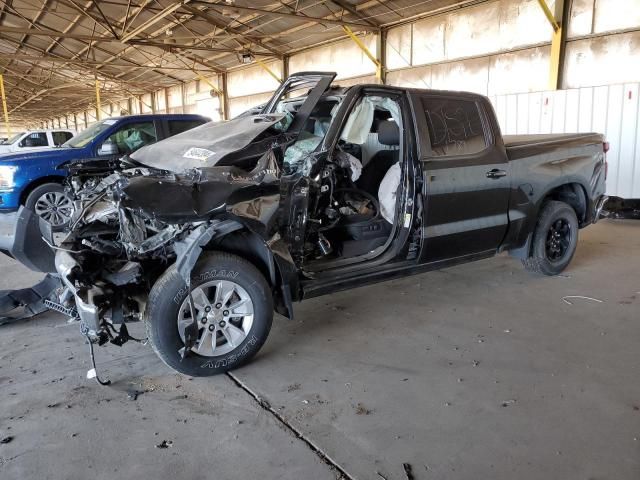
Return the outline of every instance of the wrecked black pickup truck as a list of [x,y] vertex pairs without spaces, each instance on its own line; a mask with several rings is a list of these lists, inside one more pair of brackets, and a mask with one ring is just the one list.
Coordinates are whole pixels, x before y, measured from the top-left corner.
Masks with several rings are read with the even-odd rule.
[[260,349],[270,330],[274,310],[287,317],[293,317],[292,302],[344,289],[488,257],[506,250],[522,260],[526,269],[551,276],[564,270],[575,253],[579,229],[597,221],[604,200],[606,168],[604,138],[598,134],[552,135],[502,137],[489,100],[477,94],[364,85],[347,88],[332,87],[334,73],[309,72],[292,75],[262,108],[225,123],[210,123],[143,148],[122,160],[118,169],[72,164],[71,186],[76,205],[69,235],[55,249],[55,268],[72,294],[83,332],[93,342],[123,344],[126,321],[145,320],[149,341],[163,362],[181,373],[198,376],[214,375],[244,364]]

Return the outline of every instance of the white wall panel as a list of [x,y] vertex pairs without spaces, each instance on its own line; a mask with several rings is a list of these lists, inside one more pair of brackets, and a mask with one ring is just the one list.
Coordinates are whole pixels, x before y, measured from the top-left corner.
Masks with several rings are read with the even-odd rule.
[[389,30],[387,37],[386,60],[388,69],[395,69],[407,67],[411,65],[412,46],[412,31],[413,25],[410,24]]
[[609,31],[631,28],[640,26],[640,0],[596,0],[594,26],[594,33],[601,33]]
[[271,97],[273,93],[266,93],[260,94],[240,97],[229,99],[229,118],[233,118],[251,108],[264,103],[268,101]]
[[[243,68],[229,72],[228,77],[228,94],[230,98],[276,91],[280,83],[264,69],[259,64],[248,68]],[[282,62],[278,61],[264,62],[278,77],[282,78]]]
[[411,62],[414,66],[421,65],[443,61],[447,59],[445,47],[445,39],[446,17],[438,17],[427,18],[414,24],[412,33],[413,43]]
[[566,49],[564,84],[565,88],[577,88],[583,86],[603,85],[616,83],[635,82],[640,79],[640,32],[630,32],[622,34],[574,41],[568,43]]
[[569,15],[569,27],[567,33],[568,37],[571,38],[577,36],[586,35],[592,33],[593,15],[593,4],[594,0],[572,0],[571,9]]
[[490,97],[498,118],[502,132],[508,134],[596,132],[605,134],[611,146],[606,158],[610,166],[607,182],[607,193],[625,198],[640,198],[640,83],[628,83],[614,85],[555,91],[547,91],[519,94],[499,95]]
[[[375,65],[351,39],[345,40],[315,48],[291,56],[289,62],[289,71],[293,73],[301,71],[334,71],[338,73],[337,79],[357,77],[375,72]],[[376,35],[366,35],[360,38],[374,56],[376,55]]]

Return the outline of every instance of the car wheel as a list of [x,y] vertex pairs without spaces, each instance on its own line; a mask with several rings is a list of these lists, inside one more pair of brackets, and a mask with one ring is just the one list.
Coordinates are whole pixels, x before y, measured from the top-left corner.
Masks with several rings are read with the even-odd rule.
[[53,231],[62,231],[69,225],[74,209],[72,201],[65,191],[62,185],[54,183],[46,183],[35,188],[27,197],[25,204],[26,207],[33,211],[51,225]]
[[578,221],[574,209],[566,203],[558,201],[549,201],[542,208],[533,236],[530,256],[523,261],[525,268],[530,271],[547,275],[556,275],[562,272],[570,263],[576,250],[578,239]]
[[195,343],[185,356],[185,331],[193,322],[189,299],[189,288],[174,266],[170,267],[157,281],[150,292],[145,317],[148,338],[157,355],[170,367],[181,373],[192,376],[209,376],[219,374],[238,367],[250,360],[259,350],[266,340],[271,327],[273,315],[273,301],[270,287],[261,273],[254,265],[237,256],[220,252],[205,254],[194,266],[191,276],[191,294],[198,330]]

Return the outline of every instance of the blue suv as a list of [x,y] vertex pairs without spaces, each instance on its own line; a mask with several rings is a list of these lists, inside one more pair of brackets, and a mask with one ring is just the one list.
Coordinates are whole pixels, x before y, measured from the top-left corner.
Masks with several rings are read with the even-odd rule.
[[208,117],[188,114],[150,114],[108,118],[94,124],[59,147],[30,152],[0,155],[0,213],[15,211],[22,205],[32,210],[51,225],[54,231],[63,230],[69,222],[73,211],[73,204],[65,192],[62,183],[67,174],[66,170],[60,166],[71,161],[114,160],[132,152],[143,146],[172,136],[210,121]]

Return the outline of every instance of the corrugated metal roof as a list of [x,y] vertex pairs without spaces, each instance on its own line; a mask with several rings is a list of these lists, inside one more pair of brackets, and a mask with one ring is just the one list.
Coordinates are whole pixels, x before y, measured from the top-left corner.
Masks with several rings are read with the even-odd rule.
[[0,70],[4,76],[10,112],[13,118],[31,121],[81,110],[93,102],[95,77],[101,81],[101,95],[106,103],[197,78],[197,74],[210,75],[240,66],[239,54],[249,53],[262,59],[279,58],[329,41],[345,38],[343,23],[356,32],[377,31],[382,26],[406,21],[416,15],[451,7],[462,2],[451,0],[307,0],[285,1],[253,0],[184,0],[179,2],[164,0],[5,0],[0,6]]

